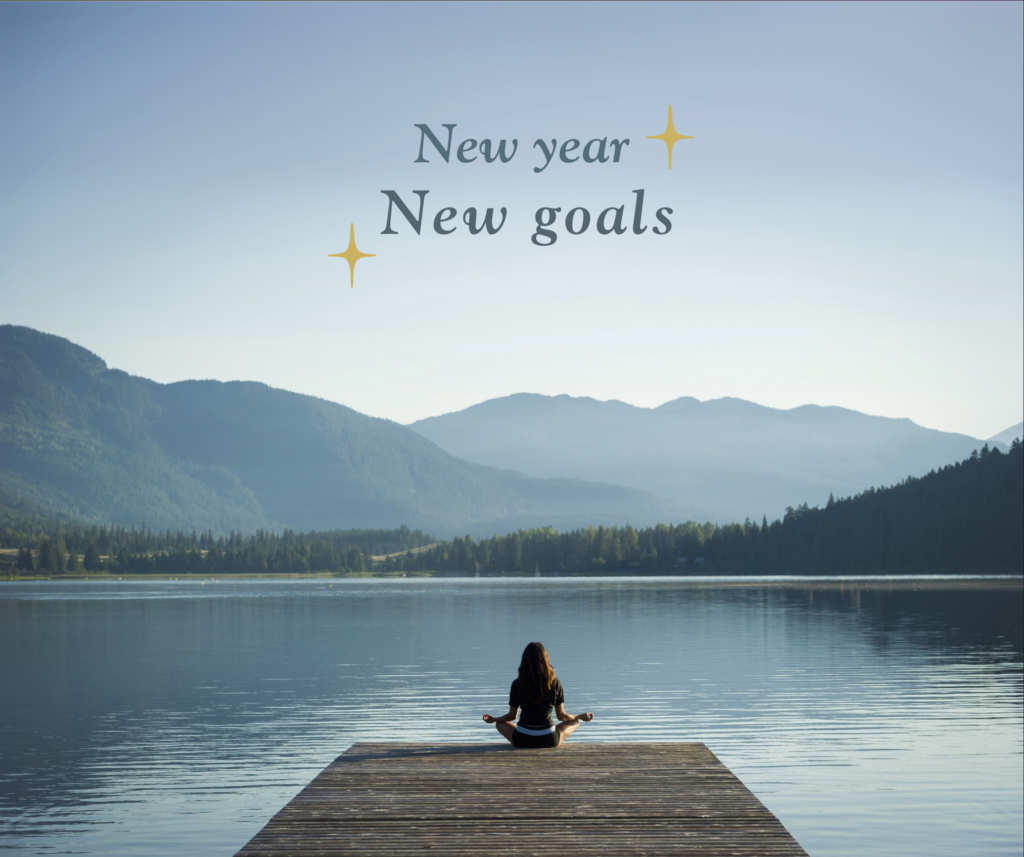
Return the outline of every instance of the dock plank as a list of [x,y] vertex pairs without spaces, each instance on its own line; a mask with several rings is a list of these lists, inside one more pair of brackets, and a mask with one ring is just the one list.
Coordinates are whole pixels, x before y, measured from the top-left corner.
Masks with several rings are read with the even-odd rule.
[[491,857],[495,855],[547,855],[582,849],[608,855],[723,857],[807,857],[783,825],[703,743],[569,743],[553,750],[516,750],[509,745],[378,743],[356,744],[334,761],[267,823],[235,857],[327,857],[331,855],[421,855],[430,849],[454,857]]

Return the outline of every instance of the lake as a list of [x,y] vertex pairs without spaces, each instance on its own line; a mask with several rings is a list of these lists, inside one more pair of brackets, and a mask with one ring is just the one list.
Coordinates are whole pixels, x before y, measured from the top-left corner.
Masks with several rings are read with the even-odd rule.
[[20,854],[231,855],[330,761],[356,741],[502,741],[479,716],[503,713],[523,645],[542,640],[565,687],[567,711],[593,710],[596,721],[580,726],[572,741],[700,741],[706,743],[785,825],[812,857],[839,855],[1020,855],[1024,849],[1024,591],[1019,577],[980,583],[959,578],[836,580],[617,578],[468,579],[9,583],[0,584],[0,848]]

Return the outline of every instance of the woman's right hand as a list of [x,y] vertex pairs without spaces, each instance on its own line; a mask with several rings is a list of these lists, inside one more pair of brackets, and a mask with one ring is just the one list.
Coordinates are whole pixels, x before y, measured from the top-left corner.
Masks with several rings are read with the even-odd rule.
[[490,715],[485,713],[482,718],[484,722],[489,723],[489,724],[495,722],[495,719]]

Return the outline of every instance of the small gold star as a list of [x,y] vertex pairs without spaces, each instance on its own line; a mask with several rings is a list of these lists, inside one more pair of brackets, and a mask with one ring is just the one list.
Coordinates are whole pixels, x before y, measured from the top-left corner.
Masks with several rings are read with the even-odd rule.
[[354,224],[350,224],[350,239],[348,247],[344,252],[336,254],[329,254],[330,257],[341,257],[348,261],[350,268],[350,287],[354,287],[354,272],[355,264],[360,258],[373,257],[377,254],[370,254],[362,253],[356,246],[354,234]]
[[672,109],[671,104],[668,109],[668,121],[666,130],[660,135],[647,136],[647,139],[659,139],[666,143],[668,151],[668,166],[671,171],[672,152],[674,144],[678,141],[684,139],[693,139],[692,136],[681,135],[677,133],[673,124]]

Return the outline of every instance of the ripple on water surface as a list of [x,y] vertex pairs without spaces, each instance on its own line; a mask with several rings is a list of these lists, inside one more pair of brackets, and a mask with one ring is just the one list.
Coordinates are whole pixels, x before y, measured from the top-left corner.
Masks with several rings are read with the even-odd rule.
[[668,581],[664,579],[378,580],[4,584],[0,591],[0,847],[22,854],[231,854],[336,755],[357,740],[500,741],[479,714],[502,712],[523,644],[542,639],[566,688],[568,710],[595,710],[596,722],[582,726],[572,741],[703,741],[763,800],[812,855],[1021,855],[1022,835],[1022,592],[1019,578],[966,587],[954,579],[915,581]]

